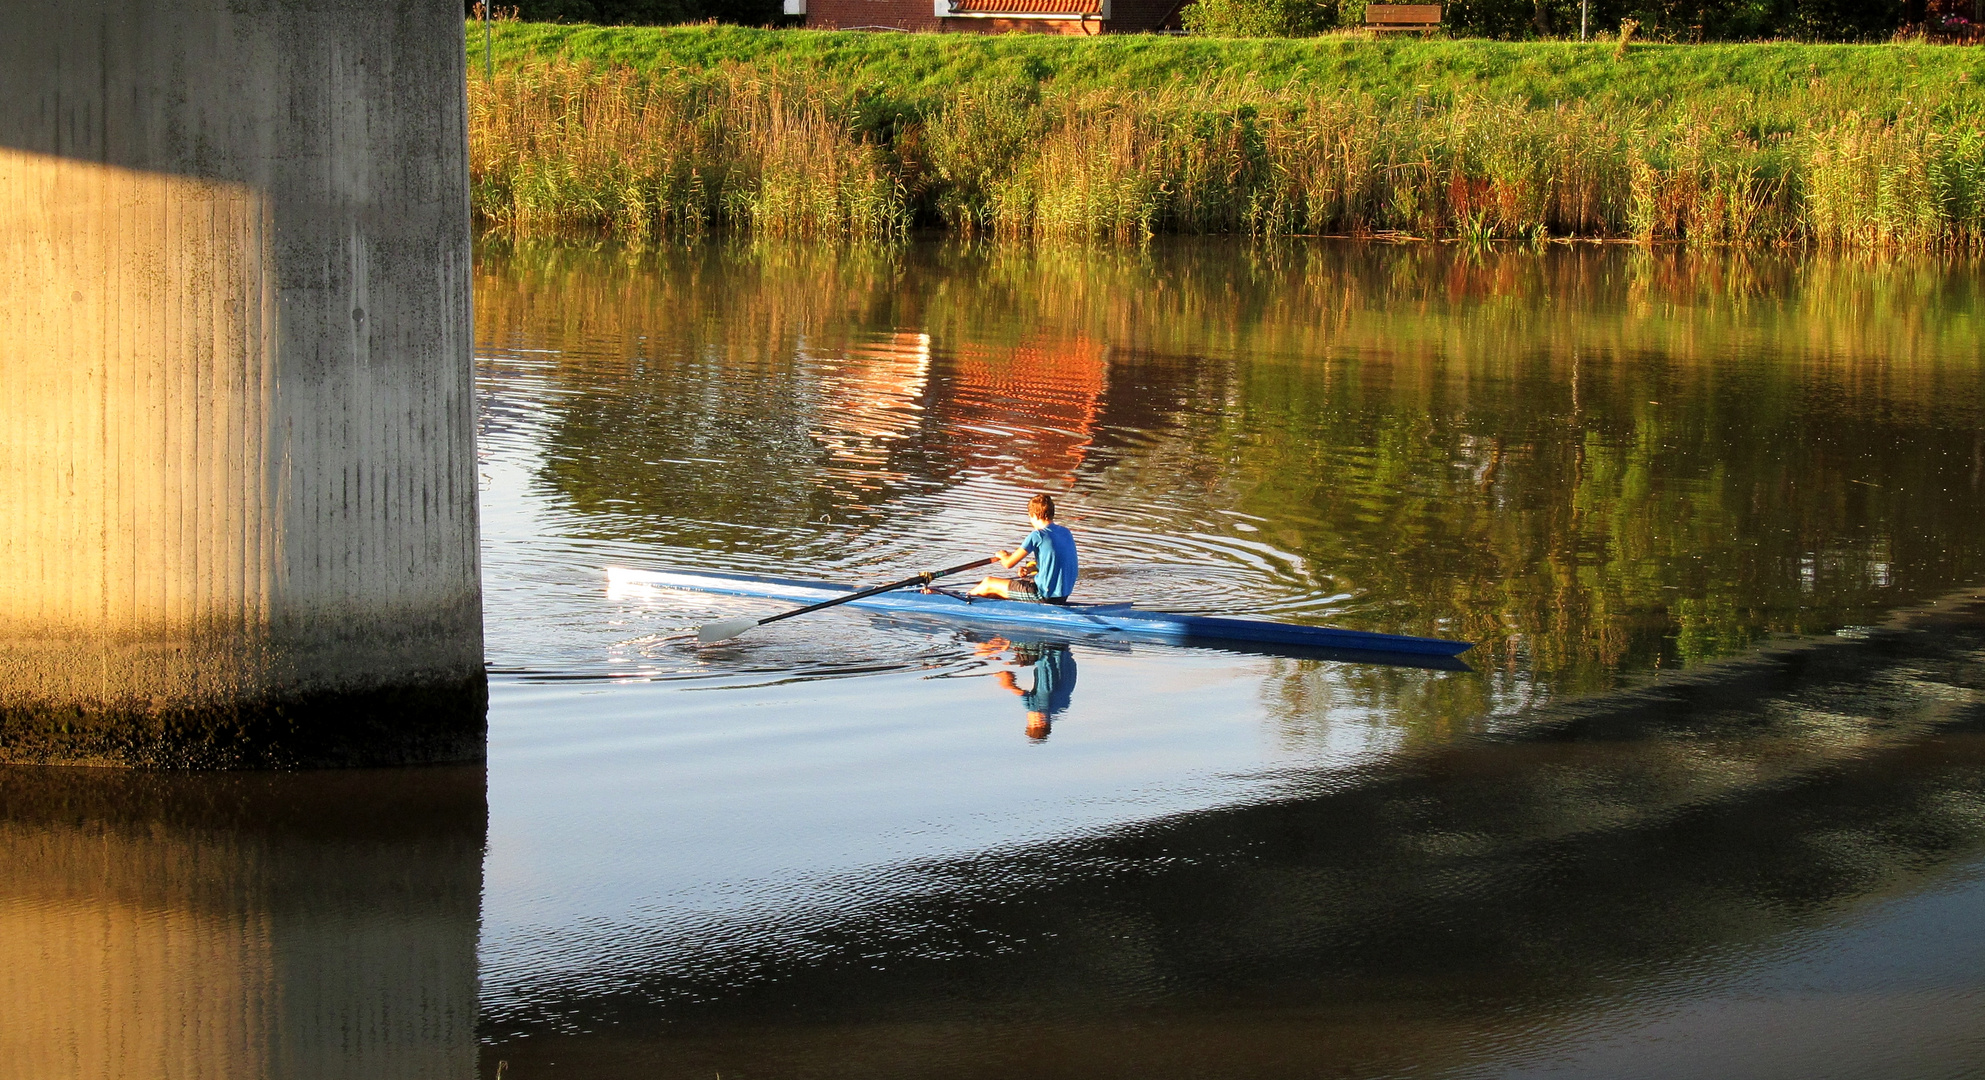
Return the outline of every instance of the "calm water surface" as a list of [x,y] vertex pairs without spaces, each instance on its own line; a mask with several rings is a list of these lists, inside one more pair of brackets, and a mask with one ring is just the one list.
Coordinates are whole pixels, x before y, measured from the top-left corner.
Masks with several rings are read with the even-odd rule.
[[[209,778],[0,771],[9,876],[0,998],[34,1003],[0,1025],[0,1075],[688,1076],[1985,1076],[1985,405],[1977,266],[1570,251],[1535,253],[1179,242],[1130,250],[483,247],[476,290],[491,727],[488,768]],[[684,640],[697,623],[779,605],[607,583],[607,567],[696,568],[873,583],[1012,545],[1033,491],[1053,491],[1083,548],[1082,598],[1471,639],[1468,673],[1090,640],[1021,640],[840,610],[773,625],[714,649]]]

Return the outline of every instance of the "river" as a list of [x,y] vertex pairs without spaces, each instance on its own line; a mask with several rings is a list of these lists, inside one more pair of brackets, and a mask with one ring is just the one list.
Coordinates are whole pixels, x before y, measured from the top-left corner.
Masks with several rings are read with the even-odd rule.
[[[30,1003],[0,1022],[0,1075],[181,1076],[576,1077],[1981,1076],[1985,1069],[1985,401],[1978,337],[1985,278],[1975,262],[1553,247],[1545,251],[1177,239],[1133,249],[919,243],[866,249],[717,242],[652,250],[483,242],[475,293],[490,730],[487,766],[284,775],[0,769],[2,1000]],[[697,648],[696,624],[780,605],[608,582],[608,568],[696,568],[870,584],[1015,544],[1033,492],[1052,492],[1082,548],[1080,598],[1473,640],[1464,672],[1101,640],[1032,641],[839,609]]]

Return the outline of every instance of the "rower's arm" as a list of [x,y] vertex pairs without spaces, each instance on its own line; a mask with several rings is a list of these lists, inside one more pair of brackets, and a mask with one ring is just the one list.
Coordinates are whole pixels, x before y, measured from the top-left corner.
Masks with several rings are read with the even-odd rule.
[[1009,552],[1003,550],[995,554],[995,558],[1003,568],[1010,569],[1017,565],[1027,557],[1028,553],[1024,547]]

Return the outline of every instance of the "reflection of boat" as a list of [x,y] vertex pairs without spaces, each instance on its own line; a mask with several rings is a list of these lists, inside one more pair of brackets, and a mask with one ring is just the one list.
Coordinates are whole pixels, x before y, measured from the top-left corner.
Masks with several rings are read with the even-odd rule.
[[[1132,603],[1053,605],[982,598],[967,599],[957,593],[898,590],[848,602],[853,607],[1071,634],[1123,636],[1185,644],[1204,642],[1224,645],[1242,643],[1330,650],[1452,657],[1472,647],[1471,643],[1246,619],[1212,617],[1137,610]],[[652,586],[807,603],[831,600],[855,590],[848,586],[756,576],[682,571],[650,571],[609,568],[609,586]]]

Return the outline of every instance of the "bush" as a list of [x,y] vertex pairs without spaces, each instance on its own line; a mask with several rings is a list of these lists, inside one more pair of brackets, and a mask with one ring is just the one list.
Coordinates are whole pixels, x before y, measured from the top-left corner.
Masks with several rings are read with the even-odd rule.
[[[1717,41],[1793,38],[1804,40],[1855,41],[1885,39],[1896,29],[1902,14],[1902,3],[1876,3],[1865,0],[1587,0],[1586,21],[1593,36],[1614,35],[1623,20],[1631,18],[1639,24],[1641,37],[1669,41]],[[1444,21],[1454,35],[1500,38],[1577,37],[1580,18],[1580,0],[1447,0]]]
[[1197,0],[1184,9],[1181,16],[1188,33],[1217,37],[1287,37],[1310,36],[1338,25],[1340,10],[1335,0]]

